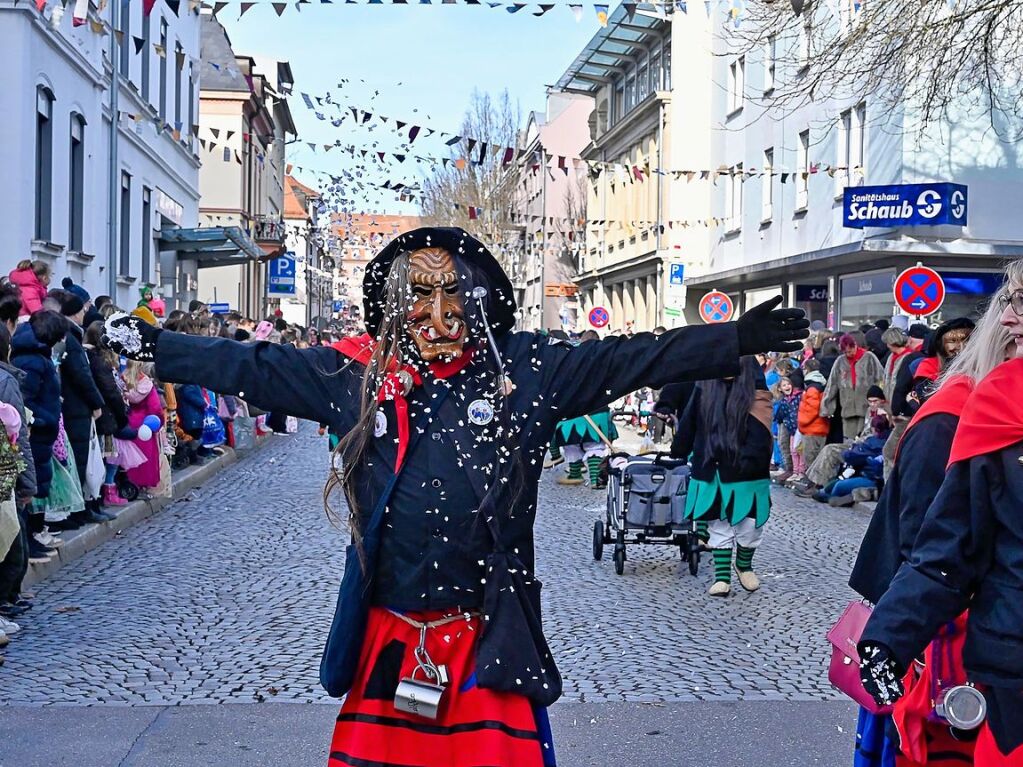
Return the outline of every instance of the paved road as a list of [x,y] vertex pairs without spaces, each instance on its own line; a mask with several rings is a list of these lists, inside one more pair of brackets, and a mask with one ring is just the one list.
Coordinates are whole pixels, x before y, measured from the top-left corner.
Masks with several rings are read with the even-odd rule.
[[[240,722],[264,716],[245,703],[263,703],[266,716],[287,722],[289,703],[331,703],[317,687],[316,668],[343,564],[343,534],[327,524],[319,500],[327,457],[324,443],[308,426],[299,435],[283,437],[159,514],[70,565],[37,588],[37,606],[10,647],[0,677],[0,711],[0,743],[49,713],[27,708],[59,705],[54,721],[96,734],[111,726],[132,739],[117,760],[78,758],[68,764],[116,764],[133,749],[145,751],[156,710],[128,707],[231,704],[208,714],[168,713],[174,726],[198,728],[217,741],[216,717]],[[637,756],[660,744],[672,754],[692,739],[684,722],[706,722],[698,739],[703,751],[739,756],[736,739],[774,749],[778,756],[798,752],[793,732],[813,732],[817,749],[851,749],[852,709],[827,685],[825,631],[851,595],[844,582],[867,519],[863,513],[832,509],[777,491],[774,513],[756,563],[765,585],[760,592],[713,600],[705,596],[709,567],[693,579],[671,548],[631,547],[624,576],[615,575],[610,561],[594,562],[590,553],[592,521],[603,513],[603,494],[581,487],[561,487],[545,477],[537,526],[538,570],[545,583],[546,626],[565,681],[565,699],[554,711],[568,765],[617,751],[599,739],[633,743]],[[330,717],[325,706],[308,715],[310,743],[302,764],[321,764]],[[49,738],[28,743],[23,758],[44,750],[51,763],[64,752]],[[779,741],[778,722],[788,722],[790,731]],[[276,736],[288,741],[292,725],[284,725]],[[101,740],[117,752],[117,736]],[[792,764],[815,763],[803,756]]]

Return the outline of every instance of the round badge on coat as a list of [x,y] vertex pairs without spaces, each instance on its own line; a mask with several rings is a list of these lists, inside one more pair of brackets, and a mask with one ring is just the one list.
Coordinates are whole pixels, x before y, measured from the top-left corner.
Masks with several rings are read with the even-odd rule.
[[494,419],[494,408],[486,399],[478,399],[469,404],[467,412],[470,422],[478,426],[488,425]]
[[374,432],[374,436],[378,438],[385,435],[387,431],[387,419],[385,414],[381,410],[377,410],[375,418]]

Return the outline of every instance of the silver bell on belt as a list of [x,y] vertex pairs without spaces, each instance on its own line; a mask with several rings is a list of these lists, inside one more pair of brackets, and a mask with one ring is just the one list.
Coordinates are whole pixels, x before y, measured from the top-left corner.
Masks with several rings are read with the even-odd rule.
[[942,691],[935,705],[935,713],[946,721],[953,727],[962,730],[973,730],[980,726],[986,718],[986,701],[982,693],[971,685],[958,685]]

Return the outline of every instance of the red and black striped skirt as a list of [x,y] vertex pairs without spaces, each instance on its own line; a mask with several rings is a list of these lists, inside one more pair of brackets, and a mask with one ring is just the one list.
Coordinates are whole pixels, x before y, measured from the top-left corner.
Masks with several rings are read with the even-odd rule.
[[[555,767],[554,750],[545,709],[537,708],[523,696],[483,689],[475,684],[475,646],[481,620],[474,616],[428,630],[426,648],[434,663],[447,665],[450,681],[442,699],[438,717],[432,720],[396,710],[393,699],[400,679],[410,677],[417,664],[413,653],[419,643],[419,630],[383,608],[371,608],[358,674],[338,716],[330,750],[328,767]],[[441,619],[451,612],[409,613],[409,617],[425,623]]]

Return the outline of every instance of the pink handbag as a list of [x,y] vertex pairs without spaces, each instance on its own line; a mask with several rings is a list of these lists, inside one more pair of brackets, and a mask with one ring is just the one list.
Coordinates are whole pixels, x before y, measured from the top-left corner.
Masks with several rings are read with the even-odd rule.
[[865,626],[872,613],[871,607],[861,601],[852,601],[826,636],[833,648],[828,675],[830,683],[848,696],[870,713],[876,715],[886,715],[891,713],[892,706],[879,707],[863,687],[859,672],[860,659],[857,648]]

